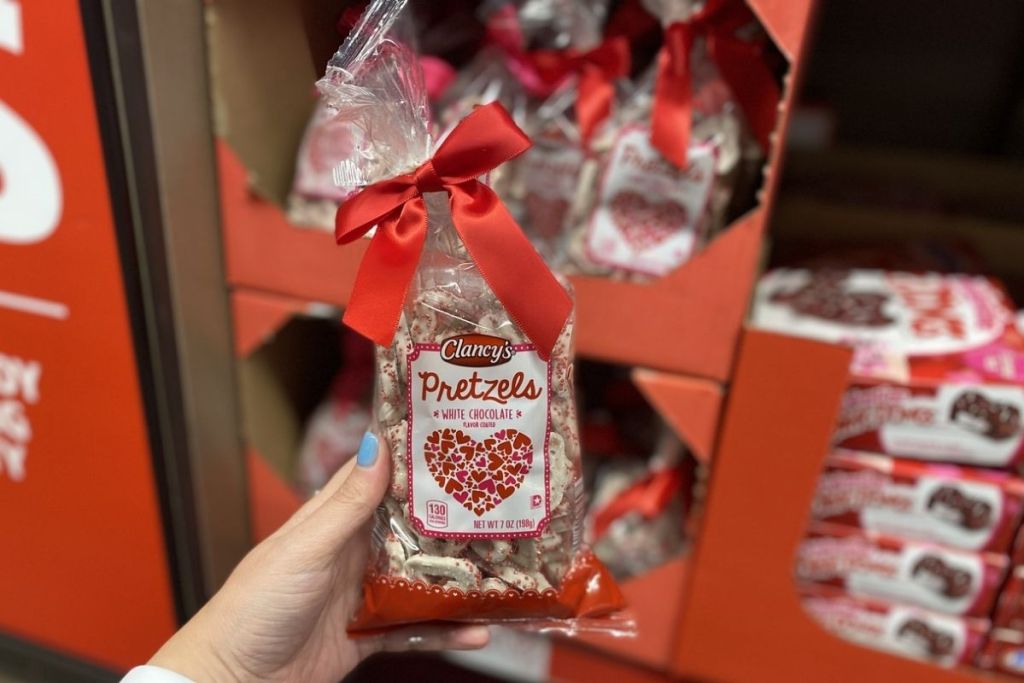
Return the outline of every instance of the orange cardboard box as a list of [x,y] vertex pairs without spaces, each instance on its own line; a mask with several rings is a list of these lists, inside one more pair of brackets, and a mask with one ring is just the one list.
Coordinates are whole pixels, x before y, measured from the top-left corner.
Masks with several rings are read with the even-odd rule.
[[[795,552],[804,534],[811,502],[848,376],[849,352],[841,347],[749,330],[744,334],[728,407],[724,417],[702,534],[688,568],[689,582],[673,670],[688,679],[767,683],[792,681],[963,682],[986,680],[981,673],[965,669],[946,670],[860,647],[826,633],[801,607],[793,577]],[[785,454],[785,461],[766,462],[766,444],[771,444],[772,454]]]
[[256,543],[270,535],[302,505],[302,496],[291,483],[295,455],[303,424],[295,412],[281,371],[298,371],[297,367],[281,367],[279,359],[260,351],[294,318],[308,313],[309,306],[300,300],[258,292],[236,291],[231,298],[242,412],[242,429],[245,443],[252,541]]

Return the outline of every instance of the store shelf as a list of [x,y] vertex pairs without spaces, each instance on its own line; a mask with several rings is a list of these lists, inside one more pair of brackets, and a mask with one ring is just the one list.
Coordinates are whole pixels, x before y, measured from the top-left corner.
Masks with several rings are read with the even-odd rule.
[[756,209],[715,239],[710,246],[680,268],[650,283],[629,283],[606,278],[576,276],[572,278],[577,304],[576,349],[581,355],[611,362],[632,364],[723,380],[728,377],[733,357],[733,352],[755,279],[765,219],[764,209]]
[[251,447],[247,449],[245,461],[247,470],[251,540],[254,545],[268,537],[284,524],[302,505],[302,497],[270,465],[265,457]]
[[847,377],[849,352],[842,348],[748,330],[744,336],[718,449],[701,538],[688,569],[690,582],[673,670],[681,675],[706,680],[767,683],[774,681],[885,681],[945,683],[993,680],[968,669],[946,670],[859,647],[823,631],[801,608],[793,583],[793,557],[805,529],[808,512]]
[[699,461],[708,463],[712,458],[724,394],[723,386],[717,382],[639,368],[632,370],[632,380],[650,404],[669,425]]
[[362,241],[343,247],[337,246],[332,233],[318,228],[296,226],[290,223],[278,205],[250,191],[247,171],[226,141],[217,140],[217,152],[227,273],[229,285],[343,306],[347,303],[356,272],[367,243]]
[[[246,465],[248,477],[249,511],[252,541],[256,543],[270,535],[302,505],[302,497],[291,482],[294,466],[290,456],[302,427],[295,419],[286,388],[287,378],[276,376],[282,371],[302,372],[296,367],[275,368],[264,360],[256,360],[257,353],[272,341],[292,319],[316,316],[332,311],[331,307],[298,299],[248,290],[238,290],[231,295],[231,302],[236,356],[239,368],[239,388],[243,410],[243,438],[246,443]],[[272,427],[268,435],[266,423]]]

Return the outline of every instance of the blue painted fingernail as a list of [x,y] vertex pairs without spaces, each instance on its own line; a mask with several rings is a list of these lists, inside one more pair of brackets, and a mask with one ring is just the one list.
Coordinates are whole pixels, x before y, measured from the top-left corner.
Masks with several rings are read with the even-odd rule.
[[363,437],[357,453],[357,465],[366,468],[370,467],[375,463],[378,453],[378,439],[376,435],[370,432],[366,432]]

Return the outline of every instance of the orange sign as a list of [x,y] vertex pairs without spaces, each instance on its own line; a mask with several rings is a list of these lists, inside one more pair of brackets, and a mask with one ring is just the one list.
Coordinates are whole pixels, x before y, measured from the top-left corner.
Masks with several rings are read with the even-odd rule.
[[109,667],[121,668],[144,661],[175,628],[170,580],[148,443],[78,1],[0,0],[0,559],[0,630]]

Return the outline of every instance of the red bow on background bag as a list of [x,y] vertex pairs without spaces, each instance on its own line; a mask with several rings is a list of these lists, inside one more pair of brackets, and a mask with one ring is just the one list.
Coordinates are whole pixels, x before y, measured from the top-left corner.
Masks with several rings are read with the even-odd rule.
[[586,52],[549,50],[539,50],[529,53],[528,59],[542,80],[555,86],[571,73],[578,73],[577,96],[575,111],[583,146],[587,147],[592,136],[600,124],[610,116],[615,93],[614,80],[628,75],[630,68],[630,53],[628,41],[622,36],[605,41],[595,48]]
[[664,511],[672,499],[683,488],[685,477],[678,466],[653,472],[618,494],[594,515],[593,532],[595,540],[603,537],[613,523],[618,519],[631,512],[637,512],[646,520],[651,520]]
[[518,128],[501,105],[494,103],[477,108],[455,127],[433,156],[412,172],[376,183],[347,199],[337,210],[335,234],[339,244],[347,244],[365,235],[375,224],[378,228],[362,260],[344,318],[345,323],[380,346],[391,344],[426,238],[428,219],[423,193],[445,191],[448,195],[454,227],[489,286],[521,329],[538,348],[540,354],[546,361],[572,308],[572,302],[492,189],[476,179],[529,148],[531,140]]
[[651,125],[651,142],[667,159],[681,169],[687,165],[692,123],[692,78],[690,60],[697,37],[705,37],[709,55],[730,87],[760,145],[767,152],[781,94],[773,75],[762,59],[762,47],[759,43],[740,40],[735,34],[737,30],[755,20],[755,16],[743,0],[707,0],[703,8],[686,21],[673,23],[665,29],[663,47],[658,57],[658,69]]

